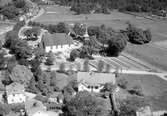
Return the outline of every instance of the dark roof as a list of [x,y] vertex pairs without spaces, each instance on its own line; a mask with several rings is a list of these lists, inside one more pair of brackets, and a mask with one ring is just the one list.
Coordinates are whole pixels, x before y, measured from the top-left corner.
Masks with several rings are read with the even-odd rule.
[[78,72],[77,77],[77,82],[81,83],[85,83],[90,85],[94,85],[101,84],[110,83],[110,82],[115,84],[115,74],[111,73],[104,73],[90,72]]
[[47,33],[43,36],[43,40],[45,44],[45,46],[50,46],[59,45],[72,44],[73,43],[73,39],[65,33],[57,33],[53,34]]

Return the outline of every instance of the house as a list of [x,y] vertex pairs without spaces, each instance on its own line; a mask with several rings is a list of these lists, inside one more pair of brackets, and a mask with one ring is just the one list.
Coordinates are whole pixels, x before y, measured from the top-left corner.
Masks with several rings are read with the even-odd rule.
[[64,97],[62,93],[58,92],[54,92],[54,93],[50,95],[49,100],[49,101],[54,103],[58,103],[62,104],[64,100]]
[[78,87],[78,91],[85,91],[98,93],[104,88],[104,84],[108,83],[112,83],[114,84],[116,83],[115,74],[111,73],[106,73],[90,72],[78,72],[77,77]]
[[[42,102],[35,99],[31,99],[31,100],[25,102],[25,108],[28,115],[29,116],[39,116],[37,115],[42,116],[46,116],[41,114],[44,114],[40,112],[42,111],[46,111],[46,107],[44,106]],[[39,115],[40,114],[42,115]]]
[[47,33],[43,36],[42,41],[42,47],[45,51],[47,53],[51,51],[54,53],[59,53],[59,52],[63,53],[67,53],[69,50],[79,47],[75,44],[74,43],[74,42],[72,38],[65,33],[57,33],[53,34]]
[[20,84],[16,82],[15,82],[7,86],[6,87],[6,92],[8,105],[9,104],[22,103],[26,101],[26,95],[24,93],[25,90],[24,85]]
[[44,106],[42,102],[34,99],[30,100],[26,102],[25,103],[25,108],[28,116],[59,116],[60,113],[58,112],[47,111],[45,106]]

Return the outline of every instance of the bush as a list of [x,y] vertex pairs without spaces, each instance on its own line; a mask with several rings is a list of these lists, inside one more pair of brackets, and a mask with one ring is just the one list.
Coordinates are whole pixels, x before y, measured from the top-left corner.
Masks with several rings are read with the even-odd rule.
[[124,78],[119,80],[118,81],[118,86],[122,88],[122,89],[126,89],[128,84],[128,81]]
[[128,89],[128,92],[133,95],[142,96],[144,96],[142,89],[142,87],[138,85],[133,87],[130,89]]
[[133,25],[129,23],[128,24],[127,31],[127,35],[129,39],[129,42],[136,44],[142,44],[149,43],[150,42],[152,37],[151,34],[150,30],[148,30],[148,29],[144,31],[144,30],[141,29],[136,27]]

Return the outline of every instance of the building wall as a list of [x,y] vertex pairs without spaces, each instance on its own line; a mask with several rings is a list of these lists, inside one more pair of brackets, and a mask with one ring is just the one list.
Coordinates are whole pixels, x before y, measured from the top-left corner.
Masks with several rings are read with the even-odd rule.
[[45,49],[46,54],[47,53],[51,51],[54,53],[59,52],[64,52],[69,49],[71,49],[75,46],[72,44],[70,45],[66,44],[65,45],[51,46],[46,46]]
[[18,103],[22,103],[26,101],[26,96],[23,94],[10,94],[12,95],[8,95],[7,98],[8,104]]
[[78,86],[78,91],[86,91],[91,92],[92,91],[91,88],[87,88],[86,86],[81,83],[79,83]]
[[43,112],[39,111],[34,114],[31,116],[49,116],[49,115]]
[[89,88],[83,84],[81,83],[79,84],[78,85],[78,91],[85,91],[98,93],[102,90],[104,86],[98,86],[98,88],[93,87],[92,89],[91,87]]

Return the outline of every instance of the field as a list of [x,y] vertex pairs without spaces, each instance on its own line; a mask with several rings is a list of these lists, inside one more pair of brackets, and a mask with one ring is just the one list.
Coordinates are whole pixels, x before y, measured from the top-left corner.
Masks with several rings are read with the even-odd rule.
[[123,74],[125,75],[120,75],[120,78],[125,78],[128,82],[128,88],[138,85],[140,85],[142,88],[142,90],[146,99],[151,105],[154,110],[167,110],[167,102],[166,95],[167,97],[167,92],[166,87],[167,89],[167,83],[163,80],[157,77],[158,76],[150,75],[129,75],[129,74],[127,75]]
[[129,44],[126,49],[125,52],[127,52],[127,53],[132,55],[133,56],[142,60],[149,63],[150,64],[154,66],[159,67],[159,68],[164,70],[167,71],[167,49],[162,49],[161,47],[154,45],[145,45],[139,46],[141,45],[135,45]]

